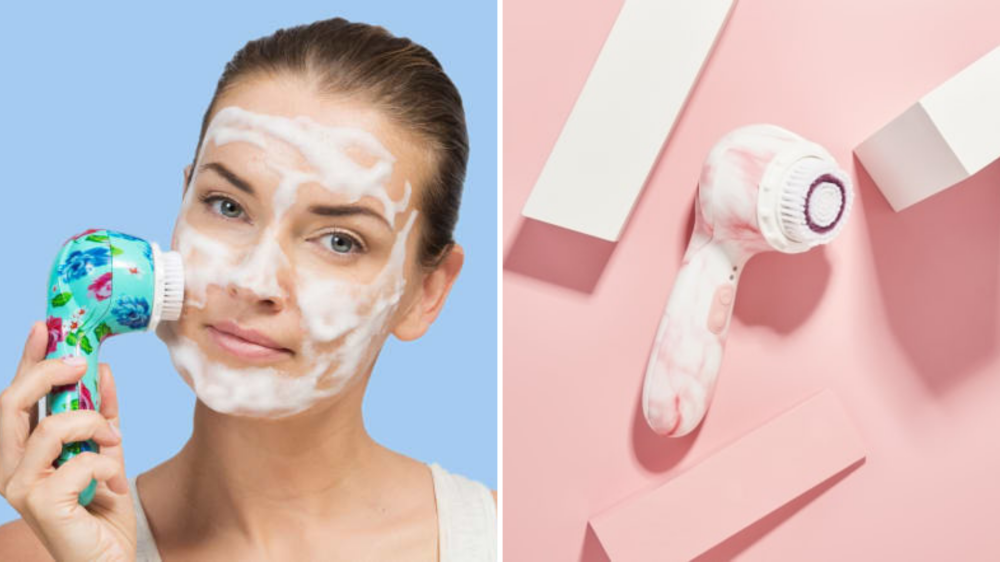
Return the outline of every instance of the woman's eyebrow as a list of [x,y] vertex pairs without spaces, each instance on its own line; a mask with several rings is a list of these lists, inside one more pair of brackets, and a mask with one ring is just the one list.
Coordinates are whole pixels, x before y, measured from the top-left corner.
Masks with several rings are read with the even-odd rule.
[[222,176],[234,186],[239,189],[251,195],[255,195],[255,191],[248,182],[230,170],[224,164],[217,162],[210,162],[199,166],[199,173],[208,170],[212,170]]
[[359,205],[340,205],[336,206],[322,205],[311,205],[308,212],[322,216],[327,216],[338,217],[354,215],[363,215],[372,217],[377,219],[392,231],[392,226],[383,215],[370,208]]
[[[370,208],[359,205],[313,205],[308,209],[311,213],[322,216],[341,217],[355,215],[363,215],[376,218],[392,231],[393,227],[383,215]],[[233,172],[220,162],[210,162],[199,166],[199,171],[213,170],[239,189],[251,195],[255,195],[255,191],[248,182]]]

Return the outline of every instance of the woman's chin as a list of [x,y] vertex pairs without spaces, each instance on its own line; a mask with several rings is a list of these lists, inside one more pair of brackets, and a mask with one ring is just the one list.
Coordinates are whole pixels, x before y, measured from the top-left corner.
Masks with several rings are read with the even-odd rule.
[[198,397],[198,402],[203,405],[208,409],[218,414],[237,418],[274,421],[288,420],[294,417],[307,412],[310,410],[310,406],[291,408],[259,408],[244,406],[222,408],[214,406]]

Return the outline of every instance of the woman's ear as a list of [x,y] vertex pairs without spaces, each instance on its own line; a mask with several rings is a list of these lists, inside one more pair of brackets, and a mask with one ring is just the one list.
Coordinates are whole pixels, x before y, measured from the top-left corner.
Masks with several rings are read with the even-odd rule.
[[392,333],[399,339],[405,341],[415,340],[423,335],[435,320],[443,307],[450,290],[464,263],[464,250],[460,245],[454,244],[442,261],[435,269],[426,274],[410,307],[394,328]]
[[192,168],[192,164],[188,164],[184,169],[184,180],[182,194],[182,200],[186,193],[189,186],[191,176]]

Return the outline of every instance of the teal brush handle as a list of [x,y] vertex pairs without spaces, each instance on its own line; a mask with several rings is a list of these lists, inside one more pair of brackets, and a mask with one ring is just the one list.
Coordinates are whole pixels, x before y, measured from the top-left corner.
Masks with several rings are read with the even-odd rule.
[[[107,338],[124,333],[154,330],[160,320],[176,320],[179,316],[183,293],[183,272],[179,255],[174,252],[162,253],[154,243],[119,232],[102,229],[92,229],[75,236],[66,242],[54,261],[49,278],[46,316],[49,333],[47,359],[81,355],[87,359],[87,371],[78,383],[53,388],[46,398],[46,415],[82,409],[99,411],[101,398],[98,382],[99,347]],[[52,464],[57,468],[84,451],[99,452],[99,446],[92,440],[64,444],[60,455]],[[80,504],[87,506],[95,495],[97,482],[93,480],[79,495]]]

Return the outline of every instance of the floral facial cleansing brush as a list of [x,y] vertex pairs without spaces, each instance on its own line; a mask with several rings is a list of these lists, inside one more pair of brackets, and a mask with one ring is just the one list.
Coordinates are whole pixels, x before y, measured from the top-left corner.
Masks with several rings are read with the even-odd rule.
[[692,235],[659,325],[645,375],[642,398],[643,409],[648,425],[657,433],[674,437],[686,435],[697,427],[704,416],[713,395],[722,358],[740,275],[746,262],[756,253],[774,250],[787,253],[798,253],[831,241],[841,230],[851,210],[853,195],[850,179],[824,148],[774,125],[752,125],[730,132],[713,147],[702,170],[695,209],[696,216]]
[[[81,409],[100,410],[100,395],[98,384],[98,354],[101,343],[109,337],[130,332],[153,331],[159,322],[177,320],[181,313],[184,291],[184,276],[181,258],[177,252],[162,252],[155,243],[115,231],[94,228],[75,236],[66,242],[55,259],[49,278],[46,316],[49,336],[46,359],[83,355],[87,361],[87,370],[79,383],[55,387],[46,397],[46,415]],[[62,452],[53,465],[57,467],[84,451],[98,452],[96,442],[88,441],[63,444]],[[88,505],[94,497],[97,482],[93,480],[79,496],[80,504]]]

